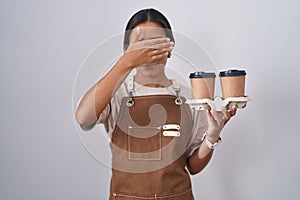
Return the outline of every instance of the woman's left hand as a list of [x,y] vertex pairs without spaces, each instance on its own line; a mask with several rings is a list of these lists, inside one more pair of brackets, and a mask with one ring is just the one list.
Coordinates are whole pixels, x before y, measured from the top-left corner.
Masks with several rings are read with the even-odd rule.
[[220,111],[211,110],[207,110],[207,114],[210,124],[209,122],[209,127],[207,131],[207,136],[209,141],[213,143],[215,143],[218,139],[220,135],[221,131],[227,122],[236,114],[237,108],[238,107],[234,106],[233,105],[232,110],[229,111],[225,108],[227,107],[222,107],[222,110]]

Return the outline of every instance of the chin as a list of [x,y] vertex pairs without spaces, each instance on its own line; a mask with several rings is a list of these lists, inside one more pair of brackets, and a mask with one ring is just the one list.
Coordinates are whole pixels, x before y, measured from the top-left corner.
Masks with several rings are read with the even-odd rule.
[[142,66],[139,70],[140,73],[144,75],[143,76],[151,77],[155,77],[159,75],[164,72],[164,65],[158,64],[146,64]]

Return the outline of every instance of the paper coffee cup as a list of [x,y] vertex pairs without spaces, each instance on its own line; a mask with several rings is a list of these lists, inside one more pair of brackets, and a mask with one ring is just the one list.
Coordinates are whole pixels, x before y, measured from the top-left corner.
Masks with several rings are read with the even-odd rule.
[[219,73],[222,91],[222,95],[224,99],[231,97],[244,97],[245,95],[245,82],[246,72],[243,70],[226,70],[228,71],[223,71]]
[[195,73],[190,73],[190,77],[189,75],[192,91],[192,98],[195,99],[205,99],[205,98],[213,100],[214,96],[215,81],[215,77],[216,77],[215,73],[197,72],[193,72]]

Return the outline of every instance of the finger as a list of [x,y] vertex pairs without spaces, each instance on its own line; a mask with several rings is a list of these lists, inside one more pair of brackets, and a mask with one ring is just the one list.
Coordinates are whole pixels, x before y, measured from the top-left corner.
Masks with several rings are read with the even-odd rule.
[[160,37],[162,38],[155,38],[151,39],[143,40],[145,43],[146,44],[154,45],[156,44],[167,43],[171,42],[170,38],[164,37]]
[[160,47],[155,45],[166,44],[170,44],[170,39],[165,37],[166,38],[160,38],[148,39],[140,41],[135,42],[134,44],[139,47],[142,48],[158,48]]
[[145,47],[144,43],[142,42],[144,41],[138,41],[133,43],[132,43],[128,46],[127,51],[128,52],[140,49],[144,49]]
[[170,41],[167,37],[167,39],[162,39],[158,38],[160,39],[155,39],[147,40],[144,45],[147,48],[162,49],[167,48],[171,46],[174,46],[174,42]]
[[151,56],[150,64],[151,63],[155,63],[156,61],[160,61],[161,59],[165,57],[166,58],[168,54],[168,52],[164,52],[166,53]]
[[235,106],[233,106],[230,112],[231,112],[231,116],[235,116],[237,111],[237,107]]
[[144,50],[146,52],[150,52],[149,56],[150,55],[151,56],[160,54],[164,54],[166,52],[170,52],[172,51],[174,46],[169,44],[168,45],[164,45],[164,48],[157,48],[154,46],[144,47],[146,46],[130,46],[132,47],[128,48],[128,53],[129,51],[140,50]]
[[216,125],[214,124],[218,124],[217,123],[210,110],[206,110],[207,116],[211,124]]
[[224,124],[225,124],[229,121],[231,117],[231,113],[227,111],[227,108],[226,107],[222,107],[221,111],[222,111],[223,116],[225,120]]
[[225,118],[222,112],[220,111],[212,110],[211,112],[218,125],[219,126],[223,126],[225,121]]
[[134,50],[147,48],[151,48],[151,47],[155,49],[154,45],[156,45],[156,42],[151,40],[142,40],[140,41],[135,41],[130,44],[128,50],[132,50],[130,51]]
[[156,55],[163,54],[167,52],[171,52],[173,49],[172,45],[171,47],[166,48],[162,49],[155,49],[151,51],[151,55]]
[[170,41],[172,42],[167,42],[159,43],[152,46],[156,49],[162,49],[171,48],[169,47],[173,48],[174,44],[174,42]]

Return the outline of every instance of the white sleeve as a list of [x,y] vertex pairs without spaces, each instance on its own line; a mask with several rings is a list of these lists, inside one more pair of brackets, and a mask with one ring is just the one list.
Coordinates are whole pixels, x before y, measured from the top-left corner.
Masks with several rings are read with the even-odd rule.
[[97,124],[103,124],[107,130],[108,120],[111,114],[111,101],[105,108],[99,116],[98,121],[97,119]]
[[207,115],[205,111],[194,111],[196,112],[193,116],[194,125],[193,130],[192,137],[190,142],[188,146],[188,156],[191,156],[195,150],[196,150],[200,147],[201,141],[201,139],[205,132],[208,128],[208,120]]
[[124,85],[123,83],[112,98],[110,102],[103,111],[100,115],[97,121],[97,124],[103,124],[106,131],[111,138],[116,126],[116,119],[118,119],[119,112],[120,110],[121,102],[123,98],[126,94],[126,90]]

